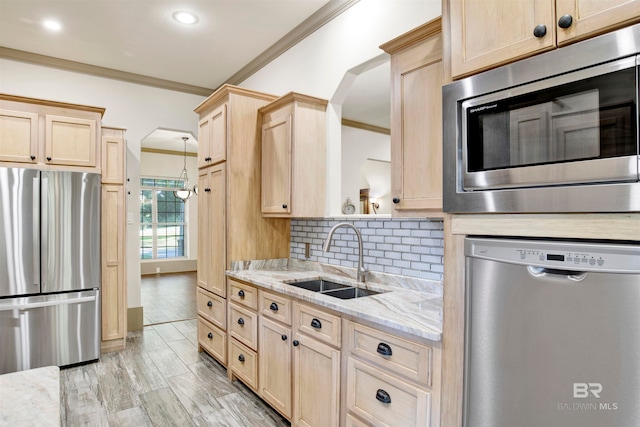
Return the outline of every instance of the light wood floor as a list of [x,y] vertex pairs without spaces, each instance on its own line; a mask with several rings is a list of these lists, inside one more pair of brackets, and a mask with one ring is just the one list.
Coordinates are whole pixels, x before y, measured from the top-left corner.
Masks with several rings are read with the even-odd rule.
[[63,426],[109,426],[113,427],[172,426],[221,426],[238,427],[257,426],[272,427],[289,426],[288,422],[281,417],[240,382],[229,382],[224,368],[208,355],[197,351],[197,331],[196,320],[188,320],[145,327],[143,331],[128,333],[125,351],[103,354],[98,362],[86,365],[61,370],[61,413]]
[[141,276],[141,297],[143,309],[143,321],[145,326],[156,324],[197,318],[196,290],[197,282],[196,272],[188,272],[184,273],[177,273]]

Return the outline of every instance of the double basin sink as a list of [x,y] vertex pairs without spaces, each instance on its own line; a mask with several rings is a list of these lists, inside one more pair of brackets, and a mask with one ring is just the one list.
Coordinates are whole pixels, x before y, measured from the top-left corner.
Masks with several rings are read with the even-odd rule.
[[292,282],[286,282],[288,285],[308,290],[341,299],[350,299],[364,297],[381,293],[379,292],[355,287],[350,285],[346,285],[323,279],[317,279],[313,280]]

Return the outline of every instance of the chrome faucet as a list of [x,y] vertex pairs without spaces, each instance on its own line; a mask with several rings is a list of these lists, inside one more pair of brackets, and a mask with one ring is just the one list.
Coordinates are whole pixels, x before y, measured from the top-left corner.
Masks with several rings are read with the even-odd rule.
[[352,228],[355,232],[358,240],[358,254],[359,256],[358,261],[357,276],[357,280],[364,283],[369,272],[368,270],[364,268],[363,255],[363,248],[362,237],[359,229],[350,223],[342,222],[334,226],[329,232],[323,246],[323,252],[329,252],[331,245],[331,240],[334,233],[337,228],[344,227]]

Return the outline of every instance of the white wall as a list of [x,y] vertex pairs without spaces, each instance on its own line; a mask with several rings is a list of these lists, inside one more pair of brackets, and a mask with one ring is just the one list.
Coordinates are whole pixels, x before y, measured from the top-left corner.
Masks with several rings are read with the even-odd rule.
[[[359,192],[360,188],[370,188],[372,196],[382,197],[378,214],[391,214],[391,201],[389,167],[386,168],[386,185],[377,186],[373,181],[368,182],[363,174],[363,167],[367,159],[390,161],[390,136],[383,134],[346,126],[342,126],[341,145],[343,159],[349,159],[342,164],[341,200],[343,204],[347,196],[356,204],[356,213],[360,213]],[[371,187],[372,183],[375,188]]]
[[[140,176],[145,177],[176,179],[180,174],[183,167],[183,155],[177,155],[145,152],[141,152],[140,163]],[[186,201],[187,237],[186,258],[193,261],[197,260],[197,234],[198,230],[197,223],[198,197],[193,196]],[[156,267],[159,268],[161,273],[184,271],[183,265],[192,265],[195,271],[195,262],[187,263],[178,262],[174,264],[173,260],[143,260],[142,264],[153,264],[152,266],[146,265],[142,265],[142,274],[151,274],[156,272]],[[198,174],[197,157],[187,157],[187,170],[189,178],[189,186],[197,185]]]
[[[347,70],[351,69],[382,54],[380,45],[400,35],[441,15],[441,0],[362,0],[280,56],[243,82],[241,86],[278,95],[282,95],[292,91],[332,100]],[[341,170],[334,165],[341,165],[341,105],[337,103],[330,103],[327,110],[327,201],[326,216],[341,215]]]
[[141,307],[139,248],[139,195],[140,141],[158,127],[190,131],[197,135],[197,116],[192,110],[203,101],[204,97],[123,82],[8,60],[0,59],[0,92],[15,95],[88,105],[107,108],[102,121],[104,125],[117,126],[126,128],[127,148],[127,188],[128,194],[126,208],[133,221],[127,225],[127,246],[126,250],[127,266],[127,291],[129,307]]

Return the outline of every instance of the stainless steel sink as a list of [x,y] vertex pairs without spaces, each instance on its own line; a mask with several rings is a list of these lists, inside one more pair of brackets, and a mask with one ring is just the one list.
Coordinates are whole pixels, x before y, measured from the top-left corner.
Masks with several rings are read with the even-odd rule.
[[350,299],[379,294],[380,292],[354,287],[355,286],[346,285],[322,279],[316,279],[314,280],[305,281],[286,283],[289,285],[307,290],[342,299]]

